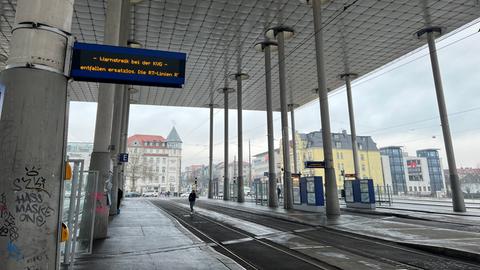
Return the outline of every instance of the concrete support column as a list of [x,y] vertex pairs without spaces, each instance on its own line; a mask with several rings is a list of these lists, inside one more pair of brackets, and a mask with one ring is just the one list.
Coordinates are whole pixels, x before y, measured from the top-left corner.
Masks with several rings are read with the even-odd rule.
[[291,178],[290,157],[290,151],[288,129],[287,103],[286,90],[286,74],[285,61],[284,38],[284,31],[277,34],[279,62],[279,72],[280,90],[281,114],[282,136],[283,157],[284,183],[284,209],[293,209],[293,194]]
[[[115,85],[114,107],[112,123],[111,142],[110,142],[112,154],[111,156],[113,164],[112,186],[111,193],[111,205],[109,215],[116,215],[118,212],[117,205],[118,207],[118,189],[123,188],[122,172],[123,164],[119,162],[118,155],[122,153],[121,148],[123,117],[125,109],[124,104],[124,99],[127,91],[128,91],[125,85]],[[127,1],[122,8],[119,44],[121,46],[127,46],[128,38],[130,34],[130,1]]]
[[244,191],[243,186],[244,188],[243,169],[243,117],[242,112],[243,108],[242,99],[242,74],[236,74],[237,86],[237,129],[238,137],[237,135],[238,145],[238,165],[237,188],[237,201],[243,204],[244,200]]
[[293,29],[283,26],[279,26],[270,29],[266,32],[267,37],[276,37],[278,44],[278,57],[279,75],[281,115],[282,135],[282,143],[284,183],[284,209],[293,209],[293,194],[291,178],[290,153],[289,133],[288,126],[288,110],[287,106],[286,83],[285,47],[285,39],[293,36]]
[[214,104],[209,104],[210,110],[210,126],[209,133],[210,131],[209,138],[209,172],[208,193],[208,197],[209,199],[213,199],[213,148],[213,122],[214,112],[213,114],[214,108]]
[[351,73],[348,73],[340,75],[341,78],[345,79],[348,105],[349,116],[350,126],[351,137],[353,157],[354,169],[355,178],[360,179],[359,159],[358,150],[358,146],[356,134],[356,130],[354,114],[353,101],[351,89],[351,78],[358,75]]
[[[115,84],[100,84],[99,89],[94,143],[94,147],[91,159],[90,170],[99,172],[99,178],[96,197],[97,201],[96,212],[94,227],[94,239],[99,239],[107,237],[109,209],[111,207],[107,203],[107,195],[112,189],[112,182],[113,166],[111,158],[111,140],[115,90]],[[104,44],[113,45],[120,45],[123,37],[122,28],[122,16],[129,5],[129,0],[108,0],[105,27],[105,31]]]
[[448,118],[442,82],[438,59],[435,42],[435,35],[441,35],[441,27],[428,27],[417,32],[417,36],[421,37],[426,34],[429,50],[434,81],[441,122],[442,129],[448,165],[452,195],[453,210],[456,212],[466,212],[463,193],[461,187],[457,170],[451,135]]
[[123,100],[125,89],[124,85],[115,85],[114,104],[112,124],[111,137],[110,146],[111,144],[111,157],[113,165],[112,184],[112,188],[110,192],[111,202],[110,208],[109,215],[117,215],[118,190],[120,185],[119,183],[120,181],[121,164],[119,161],[118,156],[120,152],[120,143],[122,120],[123,104]]
[[317,66],[318,88],[320,107],[322,130],[323,145],[325,162],[325,186],[326,208],[326,212],[327,216],[336,216],[340,215],[340,211],[337,186],[333,158],[332,142],[329,112],[328,93],[326,82],[325,68],[323,46],[323,33],[321,7],[322,0],[312,0],[313,8],[315,38]]
[[232,88],[225,87],[218,90],[224,94],[224,114],[225,112],[224,121],[224,181],[223,196],[223,200],[227,200],[226,201],[230,200],[230,194],[229,167],[229,147],[228,124],[228,95],[234,91]]
[[[7,66],[0,76],[1,83],[4,87],[4,100],[0,122],[0,208],[2,232],[0,239],[0,253],[1,269],[9,270],[24,269],[39,269],[43,270],[58,269],[59,253],[60,221],[62,216],[66,133],[66,123],[68,118],[67,95],[67,78],[63,75],[68,34],[71,30],[73,7],[73,0],[44,0],[40,1],[18,0],[16,9],[15,26],[23,26],[13,29]],[[34,214],[31,209],[38,209]]]
[[[123,99],[122,122],[121,129],[120,146],[119,153],[127,153],[128,151],[127,145],[128,141],[128,126],[129,122],[130,102],[130,89],[126,86],[124,86]],[[125,191],[125,171],[127,164],[123,162],[121,166],[120,179],[119,186],[122,191]]]
[[277,47],[277,43],[272,41],[265,41],[257,44],[256,47],[257,51],[263,51],[265,55],[265,74],[266,96],[267,122],[267,130],[268,152],[268,165],[269,169],[268,174],[269,198],[268,196],[269,202],[268,203],[269,207],[278,207],[278,199],[276,189],[277,186],[275,168],[275,153],[273,122],[272,102],[271,63],[271,49]]
[[293,159],[294,169],[294,173],[299,173],[298,166],[297,148],[296,139],[295,119],[294,112],[295,108],[299,106],[296,104],[288,104],[288,107],[291,113],[291,120],[292,140],[292,145]]
[[232,74],[232,76],[237,82],[237,126],[238,136],[237,134],[238,144],[238,165],[237,188],[237,201],[241,203],[245,201],[244,194],[244,187],[243,158],[243,120],[242,97],[243,93],[242,86],[242,80],[247,80],[249,77],[246,73],[241,73],[240,66],[237,74]]

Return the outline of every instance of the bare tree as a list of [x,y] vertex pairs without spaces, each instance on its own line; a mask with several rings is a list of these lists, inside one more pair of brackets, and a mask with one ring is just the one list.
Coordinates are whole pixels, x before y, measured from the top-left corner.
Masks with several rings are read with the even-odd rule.
[[142,155],[137,153],[136,153],[132,155],[131,154],[125,171],[126,176],[131,182],[131,191],[136,191],[136,184],[138,179],[141,178],[142,173],[143,169],[142,160]]
[[134,151],[130,151],[130,156],[129,161],[125,170],[126,176],[131,182],[131,191],[137,191],[138,186],[137,185],[138,181],[142,179],[152,179],[158,175],[155,173],[154,164],[150,162],[143,154],[145,153],[139,149],[136,150],[139,152]]

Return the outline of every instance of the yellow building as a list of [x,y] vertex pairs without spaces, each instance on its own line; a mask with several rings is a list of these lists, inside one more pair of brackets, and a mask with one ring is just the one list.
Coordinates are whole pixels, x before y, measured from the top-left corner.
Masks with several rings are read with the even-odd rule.
[[[324,169],[308,169],[303,166],[305,161],[324,161],[322,132],[317,131],[306,134],[300,133],[296,133],[297,152],[297,161],[299,173],[303,176],[320,176],[324,179]],[[370,136],[357,136],[357,140],[359,153],[359,160],[360,178],[373,179],[375,186],[379,185],[383,187],[384,183],[380,152],[375,143]],[[351,137],[345,130],[341,133],[332,133],[333,156],[335,167],[336,179],[339,190],[343,188],[344,174],[353,174],[354,170]],[[290,155],[292,173],[294,173],[293,158],[293,152],[291,148]],[[292,148],[292,144],[289,145]]]

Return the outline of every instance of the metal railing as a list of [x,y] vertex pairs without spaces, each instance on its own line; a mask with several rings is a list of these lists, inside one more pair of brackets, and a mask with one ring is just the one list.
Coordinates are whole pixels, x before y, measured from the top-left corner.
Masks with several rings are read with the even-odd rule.
[[65,183],[64,188],[64,200],[62,221],[67,224],[69,231],[69,237],[62,247],[61,252],[63,256],[62,268],[67,269],[73,269],[74,261],[76,256],[82,254],[91,254],[93,241],[93,232],[95,215],[98,175],[98,171],[84,171],[84,160],[68,160],[73,166],[72,180]]
[[382,186],[378,185],[375,187],[376,203],[378,205],[387,204],[390,206],[392,205],[393,201],[393,190],[391,186],[390,185]]

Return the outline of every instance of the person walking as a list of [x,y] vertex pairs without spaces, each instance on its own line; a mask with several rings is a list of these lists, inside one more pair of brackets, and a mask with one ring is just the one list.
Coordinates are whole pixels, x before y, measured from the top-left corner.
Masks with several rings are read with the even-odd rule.
[[194,209],[193,208],[195,203],[196,197],[196,195],[195,190],[191,190],[193,191],[189,194],[189,200],[191,212],[192,215],[194,211]]
[[280,188],[280,187],[277,186],[277,192],[278,198],[279,200],[282,192]]

